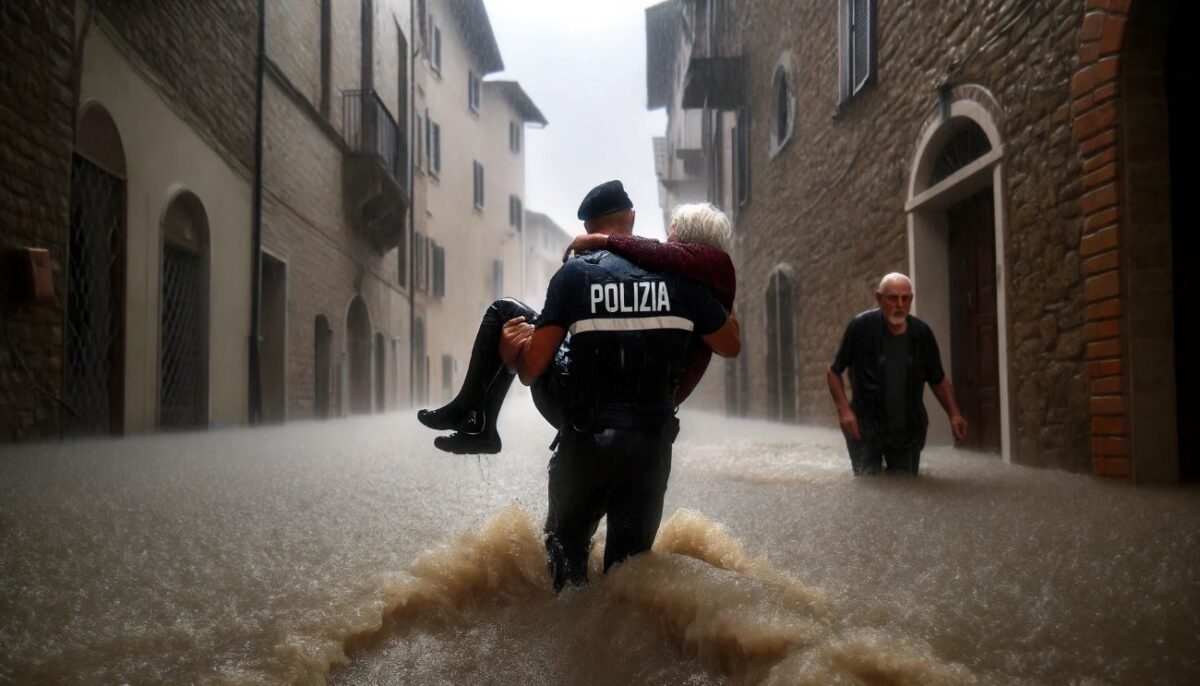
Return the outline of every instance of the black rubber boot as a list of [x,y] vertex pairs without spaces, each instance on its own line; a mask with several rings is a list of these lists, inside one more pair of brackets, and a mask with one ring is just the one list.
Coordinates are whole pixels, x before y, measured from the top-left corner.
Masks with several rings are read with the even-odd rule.
[[497,428],[498,415],[515,376],[502,369],[487,390],[487,397],[484,409],[480,414],[483,422],[483,431],[472,433],[459,431],[449,436],[440,436],[434,439],[434,446],[446,452],[457,454],[494,454],[500,452],[502,444]]
[[499,355],[499,342],[503,325],[511,318],[524,315],[529,322],[536,316],[536,312],[524,304],[512,299],[503,299],[493,302],[484,315],[477,333],[467,371],[458,395],[444,406],[434,409],[422,409],[417,414],[418,421],[430,428],[437,430],[452,430],[468,434],[479,434],[487,429],[485,401],[493,385],[500,383],[508,374]]

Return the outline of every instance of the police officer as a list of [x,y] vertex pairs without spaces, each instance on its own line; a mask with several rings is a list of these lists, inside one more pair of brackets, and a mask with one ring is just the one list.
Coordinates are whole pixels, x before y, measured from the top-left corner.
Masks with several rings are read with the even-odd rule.
[[[692,335],[700,335],[713,351],[728,358],[740,353],[739,325],[703,286],[678,277],[646,271],[627,260],[604,250],[575,257],[564,265],[551,280],[544,309],[534,325],[517,316],[504,325],[500,354],[526,385],[533,385],[555,364],[552,373],[565,381],[561,396],[563,419],[549,467],[549,509],[545,526],[548,563],[555,590],[585,583],[591,539],[602,517],[609,517],[603,569],[651,547],[659,525],[671,461],[671,445],[678,430],[673,401]],[[619,181],[606,182],[589,191],[577,211],[589,233],[631,234],[634,221],[632,204]]]

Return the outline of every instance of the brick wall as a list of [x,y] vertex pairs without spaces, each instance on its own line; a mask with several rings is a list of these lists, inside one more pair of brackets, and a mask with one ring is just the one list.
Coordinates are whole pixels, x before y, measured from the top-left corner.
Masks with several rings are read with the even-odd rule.
[[1117,179],[1118,62],[1129,5],[1128,0],[1116,2],[1089,0],[1077,48],[1077,71],[1072,80],[1074,133],[1083,161],[1084,194],[1081,201],[1084,223],[1081,253],[1086,280],[1084,289],[1089,386],[1089,404],[1092,468],[1098,474],[1127,477],[1131,475],[1127,397],[1128,375],[1121,335],[1125,307],[1121,276],[1121,257],[1119,191]]
[[62,393],[63,363],[62,357],[69,191],[74,101],[72,74],[74,3],[31,0],[0,3],[0,93],[5,93],[0,113],[0,248],[27,247],[49,248],[54,270],[55,300],[15,311],[0,309],[0,442],[58,436],[61,416],[53,395]]
[[[879,3],[877,82],[838,111],[838,21],[835,3],[793,3],[782,0],[749,1],[727,20],[724,54],[745,54],[747,68],[745,84],[751,123],[751,200],[738,214],[735,248],[753,414],[766,414],[766,281],[777,265],[788,264],[795,270],[794,308],[800,419],[833,424],[833,409],[823,377],[848,319],[873,305],[872,291],[883,272],[908,270],[906,219],[907,182],[921,127],[937,106],[938,87],[977,84],[991,93],[1001,108],[1008,223],[1005,250],[1014,460],[1076,470],[1089,470],[1088,375],[1083,342],[1085,297],[1080,257],[1082,174],[1071,109],[1071,85],[1083,16],[1079,0],[1036,3]],[[775,103],[772,74],[785,49],[793,52],[796,122],[791,141],[772,159],[769,150]],[[945,422],[939,408],[931,408],[932,421]]]
[[[343,179],[346,150],[342,137],[342,90],[361,88],[361,6],[359,2],[333,2],[331,21],[331,105],[328,119],[320,113],[320,2],[273,8],[268,14],[270,41],[267,53],[273,65],[264,84],[264,250],[286,261],[288,282],[287,405],[289,418],[313,417],[315,404],[315,319],[324,315],[332,330],[331,412],[347,411],[339,371],[347,345],[347,312],[352,299],[361,295],[368,309],[372,333],[381,332],[387,341],[386,402],[389,408],[408,403],[408,324],[407,295],[400,290],[397,249],[380,254],[370,247],[349,222],[345,206]],[[375,2],[377,32],[395,42],[394,3]],[[390,64],[376,64],[376,81],[397,84],[398,63],[393,47]],[[400,338],[401,346],[393,349],[392,338]]]
[[203,132],[212,137],[247,170],[253,169],[254,159],[255,70],[258,17],[255,0],[217,0],[202,2],[190,0],[97,0],[96,5],[101,14],[142,62],[151,69],[162,94],[184,108]]

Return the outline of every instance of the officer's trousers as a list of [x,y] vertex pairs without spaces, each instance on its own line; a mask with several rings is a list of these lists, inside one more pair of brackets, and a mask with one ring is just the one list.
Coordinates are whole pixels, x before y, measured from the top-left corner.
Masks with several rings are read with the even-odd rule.
[[545,526],[548,561],[555,592],[560,591],[566,584],[581,585],[587,581],[587,561],[592,538],[602,517],[608,517],[604,561],[605,572],[612,565],[651,547],[661,520],[664,498],[671,467],[671,445],[674,435],[672,418],[655,428],[583,431],[567,428],[560,430],[558,446],[549,463],[549,509]]

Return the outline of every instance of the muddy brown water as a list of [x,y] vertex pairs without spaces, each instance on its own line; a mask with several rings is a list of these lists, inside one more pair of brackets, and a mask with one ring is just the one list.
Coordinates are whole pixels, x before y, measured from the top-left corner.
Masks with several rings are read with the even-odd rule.
[[926,451],[920,478],[853,479],[839,435],[825,428],[785,426],[685,412],[656,550],[595,578],[589,588],[554,597],[548,590],[540,537],[550,430],[539,422],[525,398],[515,398],[502,423],[506,451],[488,458],[450,457],[432,449],[430,434],[407,413],[264,429],[5,447],[0,455],[0,683],[671,684],[1089,684],[1200,683],[1200,491],[1181,488],[1135,488],[1086,476],[1023,468],[945,448]]

